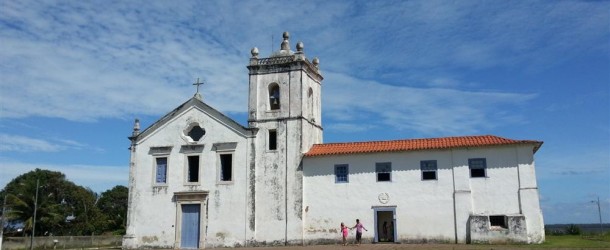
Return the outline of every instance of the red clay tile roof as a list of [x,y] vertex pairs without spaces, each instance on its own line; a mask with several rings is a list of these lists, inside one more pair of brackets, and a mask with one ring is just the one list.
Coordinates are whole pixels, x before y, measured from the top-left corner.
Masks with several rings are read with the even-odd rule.
[[315,144],[304,156],[311,157],[329,155],[354,154],[384,152],[411,151],[438,149],[445,149],[467,147],[478,147],[498,145],[525,144],[534,144],[534,153],[539,149],[543,142],[531,140],[514,140],[491,135],[485,135],[481,136],[469,136],[453,137],[437,138],[415,139],[384,141],[355,142],[341,143]]

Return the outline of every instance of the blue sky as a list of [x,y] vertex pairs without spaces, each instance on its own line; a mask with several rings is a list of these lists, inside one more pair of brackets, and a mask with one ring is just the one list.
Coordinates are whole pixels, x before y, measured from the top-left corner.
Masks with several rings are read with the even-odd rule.
[[516,139],[542,140],[544,144],[535,157],[545,223],[597,223],[597,209],[591,200],[601,197],[604,222],[610,221],[610,5],[607,1],[217,1],[44,1],[4,0],[0,5],[0,188],[18,175],[36,168],[63,171],[70,180],[100,192],[119,184],[126,185],[128,176],[129,140],[134,118],[140,118],[144,128],[192,96],[195,90],[192,84],[199,76],[207,81],[201,89],[205,102],[245,125],[247,105],[247,65],[251,48],[257,46],[263,58],[278,49],[283,31],[290,31],[292,50],[298,41],[303,41],[308,58],[318,57],[323,75],[323,120],[325,142],[356,141],[491,134]]

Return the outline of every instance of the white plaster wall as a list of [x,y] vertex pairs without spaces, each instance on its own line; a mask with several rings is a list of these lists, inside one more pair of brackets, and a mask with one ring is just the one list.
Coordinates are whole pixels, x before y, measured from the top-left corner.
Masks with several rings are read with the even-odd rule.
[[[373,206],[396,206],[396,228],[399,240],[407,241],[424,239],[448,241],[454,238],[452,192],[453,188],[450,168],[451,160],[449,153],[429,152],[414,152],[401,154],[391,153],[385,153],[304,158],[304,191],[306,212],[305,217],[305,237],[307,241],[317,241],[327,239],[340,239],[338,229],[341,222],[345,222],[349,226],[353,226],[357,217],[370,230],[364,233],[363,237],[369,240],[373,239],[375,227]],[[421,181],[420,160],[437,160],[438,170],[438,181]],[[392,162],[392,182],[376,182],[375,162]],[[334,164],[349,164],[349,183],[335,183]],[[379,197],[380,193],[387,193],[391,199],[385,204],[380,202]]]
[[[473,214],[519,214],[519,205],[518,194],[519,184],[517,166],[517,159],[514,151],[514,147],[493,147],[469,149],[458,149],[454,150],[454,163],[457,168],[462,168],[467,171],[460,171],[461,175],[456,175],[456,178],[469,180],[472,193],[473,209]],[[468,158],[486,158],[487,168],[486,172],[487,178],[470,178],[468,163]]]
[[[246,196],[247,184],[248,148],[247,139],[197,108],[192,107],[139,142],[136,151],[136,183],[133,190],[135,209],[131,216],[135,217],[133,223],[137,240],[141,247],[168,247],[173,248],[176,232],[176,210],[177,206],[174,200],[174,192],[195,191],[209,191],[208,208],[202,207],[201,216],[207,216],[207,230],[205,234],[206,246],[231,246],[237,243],[244,245],[246,227]],[[185,154],[179,152],[181,146],[188,144],[179,134],[193,121],[197,121],[206,132],[205,136],[197,144],[205,145],[203,151],[200,155],[200,182],[195,185],[186,184],[186,175],[187,163]],[[237,146],[233,154],[233,181],[228,184],[218,182],[219,159],[217,152],[212,150],[213,143],[237,142]],[[171,153],[168,157],[167,185],[157,186],[154,182],[155,171],[154,156],[149,154],[150,147],[173,146]]]
[[531,147],[524,146],[515,148],[519,164],[520,186],[520,197],[522,201],[522,211],[526,218],[527,229],[528,233],[528,241],[531,243],[540,243],[544,242],[545,236],[544,222],[539,200],[539,191],[537,184],[534,159]]
[[[533,168],[533,165],[521,164],[516,150],[526,155],[532,153],[532,146],[499,146],[495,147],[391,153],[374,153],[370,154],[314,157],[304,158],[304,206],[306,210],[304,222],[305,237],[307,241],[339,240],[338,230],[340,222],[349,222],[350,227],[358,217],[367,227],[373,229],[374,214],[372,207],[384,205],[396,206],[396,227],[399,242],[430,241],[466,242],[467,221],[470,214],[498,215],[523,213],[526,217],[529,237],[538,239],[544,233],[536,188],[521,189],[521,205],[520,201],[520,183],[518,167]],[[468,158],[487,158],[487,178],[470,178]],[[438,174],[438,181],[421,181],[420,162],[423,160],[437,160]],[[392,182],[376,182],[375,162],[392,162]],[[334,164],[349,164],[349,183],[335,183]],[[386,204],[381,204],[378,198],[380,193],[388,193],[391,200]],[[521,178],[536,178],[529,169]],[[374,233],[370,231],[362,236],[372,239]],[[454,219],[454,184],[455,186],[455,213],[458,220]],[[529,179],[522,182],[531,184],[536,182]]]

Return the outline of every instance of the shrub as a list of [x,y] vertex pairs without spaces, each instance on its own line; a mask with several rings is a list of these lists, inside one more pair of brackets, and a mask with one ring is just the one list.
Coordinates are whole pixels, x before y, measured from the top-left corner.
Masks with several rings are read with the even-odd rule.
[[580,235],[581,233],[581,228],[573,224],[571,224],[565,229],[565,233],[569,235]]

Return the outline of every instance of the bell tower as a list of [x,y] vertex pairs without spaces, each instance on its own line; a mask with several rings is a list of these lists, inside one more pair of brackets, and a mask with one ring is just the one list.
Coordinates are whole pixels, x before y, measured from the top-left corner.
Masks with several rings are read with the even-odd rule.
[[255,239],[271,239],[275,242],[289,244],[302,242],[302,176],[301,161],[303,154],[307,152],[313,144],[322,143],[323,135],[321,120],[321,90],[323,78],[319,69],[319,61],[316,57],[310,62],[305,55],[303,42],[296,43],[296,53],[290,50],[288,31],[284,32],[280,50],[273,52],[268,58],[259,58],[259,53],[256,47],[251,50],[250,62],[247,67],[249,71],[249,107],[248,122],[250,127],[259,128],[255,141],[255,153],[256,157],[254,201],[255,205],[254,222]]

